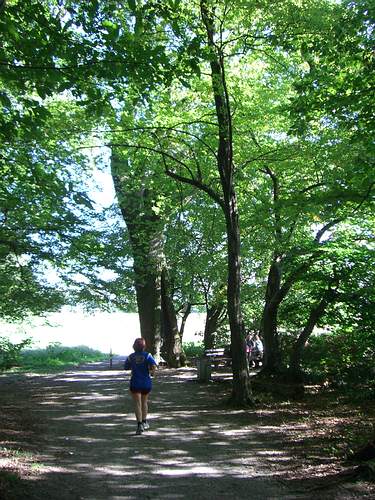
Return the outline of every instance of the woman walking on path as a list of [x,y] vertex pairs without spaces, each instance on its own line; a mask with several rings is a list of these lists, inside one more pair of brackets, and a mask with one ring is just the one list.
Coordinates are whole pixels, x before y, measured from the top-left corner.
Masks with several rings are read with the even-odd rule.
[[124,367],[125,370],[131,370],[130,390],[135,406],[135,414],[137,421],[137,427],[136,434],[139,435],[149,428],[147,420],[148,408],[148,397],[152,387],[152,383],[151,376],[154,375],[157,365],[156,361],[151,354],[145,351],[146,345],[144,338],[137,338],[133,345],[134,352],[126,359]]

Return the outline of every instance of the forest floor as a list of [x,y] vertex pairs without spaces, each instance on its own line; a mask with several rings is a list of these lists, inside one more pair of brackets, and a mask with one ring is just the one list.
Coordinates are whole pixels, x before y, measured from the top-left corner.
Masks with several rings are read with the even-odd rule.
[[375,498],[375,484],[364,480],[348,481],[355,467],[343,461],[349,445],[371,434],[375,420],[375,404],[355,405],[328,391],[314,394],[313,388],[300,400],[288,400],[257,394],[258,401],[254,408],[239,410],[229,408],[226,403],[230,390],[230,373],[216,373],[209,384],[198,383],[195,368],[160,369],[155,377],[150,406],[150,430],[136,437],[132,402],[128,392],[128,375],[121,370],[121,360],[110,370],[102,362],[55,374],[0,375],[0,500],[81,500],[160,499],[180,500],[263,499],[332,499]]

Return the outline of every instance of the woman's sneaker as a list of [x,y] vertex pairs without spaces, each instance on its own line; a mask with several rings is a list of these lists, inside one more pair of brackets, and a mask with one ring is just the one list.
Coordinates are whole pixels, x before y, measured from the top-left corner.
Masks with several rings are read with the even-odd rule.
[[147,421],[145,420],[146,421],[142,421],[143,430],[148,430],[150,426],[149,425]]
[[141,435],[143,433],[144,429],[143,424],[139,422],[137,426],[136,435]]

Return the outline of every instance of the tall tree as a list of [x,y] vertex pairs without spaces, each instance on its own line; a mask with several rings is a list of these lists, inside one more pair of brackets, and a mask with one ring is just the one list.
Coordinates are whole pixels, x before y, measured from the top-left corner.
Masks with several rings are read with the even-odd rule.
[[112,175],[120,208],[129,233],[132,249],[133,265],[135,277],[135,285],[140,323],[141,333],[145,339],[148,347],[155,356],[160,360],[161,330],[160,324],[161,312],[161,272],[163,257],[163,224],[158,215],[155,197],[150,189],[141,182],[138,188],[134,182],[134,173],[129,169],[128,162],[120,158],[113,153],[111,161]]
[[147,172],[142,162],[150,160],[139,154],[132,155],[130,159],[124,160],[117,154],[113,152],[111,161],[112,175],[120,208],[129,233],[132,250],[132,256],[139,318],[142,335],[145,339],[152,353],[159,359],[161,352],[169,366],[180,367],[182,359],[182,340],[178,327],[177,314],[173,301],[173,296],[164,248],[166,219],[163,215],[163,210],[160,205],[163,194],[163,188],[156,189],[155,183],[157,172]]
[[228,315],[231,333],[231,342],[233,365],[233,388],[232,401],[237,404],[245,404],[251,401],[251,392],[245,353],[244,339],[245,335],[241,307],[241,295],[240,291],[241,277],[240,257],[241,247],[237,198],[234,180],[233,141],[231,105],[228,92],[224,60],[224,44],[219,41],[223,39],[223,29],[217,33],[217,23],[215,15],[215,10],[211,3],[205,0],[201,0],[200,4],[202,20],[205,28],[209,53],[209,60],[211,71],[211,79],[218,126],[218,136],[217,165],[220,177],[223,199],[220,204],[225,216],[228,254],[228,280],[227,293]]
[[[336,2],[321,0],[274,2],[202,0],[198,2],[150,1],[124,3],[112,0],[87,4],[70,0],[32,2],[8,2],[0,21],[4,42],[0,50],[2,91],[0,99],[5,111],[1,117],[0,134],[9,141],[16,124],[28,131],[37,144],[35,130],[44,131],[50,95],[58,93],[75,98],[92,124],[102,122],[106,133],[110,128],[110,145],[128,159],[143,151],[147,160],[141,167],[148,171],[156,165],[174,180],[198,189],[212,199],[215,209],[223,212],[227,249],[228,290],[227,299],[233,355],[233,401],[242,404],[251,400],[243,346],[241,257],[245,257],[246,294],[253,287],[265,291],[262,326],[266,339],[266,366],[276,370],[280,362],[278,321],[280,310],[335,238],[337,232],[353,213],[364,216],[372,191],[368,111],[370,80],[367,70],[372,60],[370,51],[371,11],[368,1]],[[163,289],[175,294],[176,274],[170,264]],[[160,183],[150,190],[152,200],[162,188]],[[118,246],[110,260],[117,269]],[[246,309],[252,313],[260,308],[248,302]],[[309,304],[319,309],[319,296]],[[130,108],[133,122],[124,119]],[[164,300],[164,306],[172,312],[171,302]],[[196,282],[197,276],[179,282]],[[81,197],[80,206],[90,202]],[[243,235],[240,240],[239,213]],[[221,273],[215,281],[220,287]]]

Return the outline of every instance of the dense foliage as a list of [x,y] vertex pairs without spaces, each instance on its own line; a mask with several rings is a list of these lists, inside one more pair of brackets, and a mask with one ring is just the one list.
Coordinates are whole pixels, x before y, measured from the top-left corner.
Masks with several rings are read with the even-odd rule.
[[375,352],[374,348],[375,344],[373,335],[366,334],[362,331],[356,329],[349,331],[341,329],[339,331],[312,337],[306,349],[304,366],[307,374],[311,381],[339,386],[344,384],[348,386],[363,384],[370,384],[373,394],[375,390],[374,381],[375,375],[371,360],[373,359]]
[[21,359],[21,352],[24,348],[32,343],[31,339],[26,339],[18,343],[14,343],[9,340],[9,338],[4,337],[0,337],[0,370],[7,370],[19,364]]
[[200,357],[203,353],[204,349],[204,347],[202,343],[190,342],[185,342],[183,345],[184,351],[188,359]]
[[[230,333],[238,391],[248,392],[242,341],[246,330],[259,330],[265,342],[265,366],[272,373],[288,368],[296,378],[303,368],[312,370],[314,356],[329,373],[329,340],[354,335],[362,347],[350,362],[362,366],[373,349],[370,318],[374,302],[374,181],[371,100],[373,53],[371,42],[374,24],[372,3],[365,0],[336,2],[328,0],[271,2],[210,0],[119,2],[115,0],[85,3],[72,0],[45,0],[26,2],[8,1],[1,14],[0,87],[1,116],[0,189],[0,315],[9,320],[60,308],[62,304],[80,302],[92,307],[134,308],[136,299],[142,322],[148,305],[140,294],[152,281],[153,309],[167,308],[169,313],[150,328],[162,330],[176,311],[189,312],[193,306],[207,312],[205,343],[213,343],[220,327]],[[109,174],[111,157],[118,205],[104,209],[91,201],[89,191],[95,161]],[[318,326],[326,332],[324,339],[308,341]],[[331,352],[340,367],[350,354]],[[307,363],[304,349],[307,344],[316,351]],[[343,367],[339,376],[349,377]],[[51,281],[51,269],[57,277]]]

